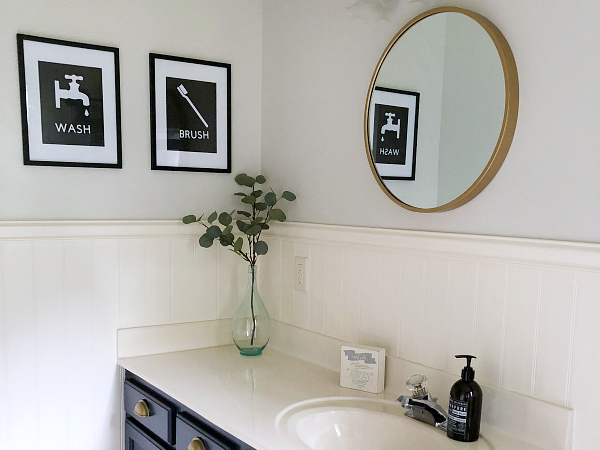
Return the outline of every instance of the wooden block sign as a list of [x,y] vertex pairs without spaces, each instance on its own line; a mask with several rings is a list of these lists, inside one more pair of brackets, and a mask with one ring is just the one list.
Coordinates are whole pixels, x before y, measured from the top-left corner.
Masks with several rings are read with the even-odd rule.
[[344,387],[374,393],[381,393],[384,389],[385,357],[385,349],[365,346],[358,347],[341,345],[341,360],[340,385]]

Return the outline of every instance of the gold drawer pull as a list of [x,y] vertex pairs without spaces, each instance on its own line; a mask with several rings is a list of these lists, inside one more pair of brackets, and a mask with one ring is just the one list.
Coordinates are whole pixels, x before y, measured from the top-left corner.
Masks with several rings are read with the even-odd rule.
[[189,445],[188,444],[187,450],[205,450],[206,448],[200,438],[194,438]]
[[134,408],[134,414],[140,418],[145,417],[150,417],[150,412],[148,407],[145,401],[144,400],[140,400],[136,405]]

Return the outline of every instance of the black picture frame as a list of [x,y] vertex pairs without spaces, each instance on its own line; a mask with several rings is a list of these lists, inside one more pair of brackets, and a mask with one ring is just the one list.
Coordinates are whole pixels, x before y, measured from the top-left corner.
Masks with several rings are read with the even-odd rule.
[[231,173],[231,64],[155,53],[149,53],[150,75],[151,162],[151,170],[185,171]]
[[118,48],[21,34],[17,34],[17,42],[20,88],[24,165],[108,168],[122,168],[119,54]]
[[372,160],[382,180],[415,180],[416,172],[417,140],[420,93],[375,86],[371,103],[370,120]]

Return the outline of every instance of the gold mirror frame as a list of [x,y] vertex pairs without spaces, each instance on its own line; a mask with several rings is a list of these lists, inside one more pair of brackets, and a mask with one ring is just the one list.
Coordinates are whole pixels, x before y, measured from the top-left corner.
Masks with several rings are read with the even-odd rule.
[[[390,199],[402,207],[415,212],[440,212],[452,210],[465,204],[475,197],[491,182],[503,163],[510,147],[515,131],[518,113],[519,93],[519,88],[517,68],[512,51],[506,39],[497,27],[489,20],[480,14],[464,9],[456,7],[440,7],[425,12],[416,17],[404,26],[393,38],[384,51],[376,67],[370,84],[366,103],[364,119],[364,133],[367,156],[372,172],[380,187]],[[412,206],[395,197],[385,185],[378,173],[373,159],[370,142],[369,116],[374,88],[381,68],[387,56],[393,47],[406,31],[425,18],[444,12],[454,12],[463,14],[471,18],[484,28],[492,40],[499,54],[504,73],[505,87],[505,106],[502,127],[493,153],[484,169],[472,185],[458,197],[448,203],[432,208],[421,208]]]

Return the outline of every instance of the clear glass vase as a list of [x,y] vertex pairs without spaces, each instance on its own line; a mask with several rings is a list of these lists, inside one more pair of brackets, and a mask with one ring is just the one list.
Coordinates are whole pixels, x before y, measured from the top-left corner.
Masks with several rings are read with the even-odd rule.
[[258,291],[256,276],[257,270],[256,266],[249,266],[248,271],[248,284],[246,292],[242,299],[239,307],[233,317],[232,326],[232,332],[233,340],[243,356],[259,356],[267,344],[270,338],[270,318],[261,298]]

